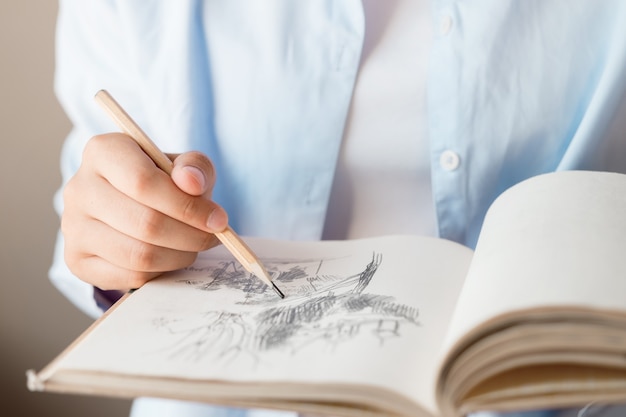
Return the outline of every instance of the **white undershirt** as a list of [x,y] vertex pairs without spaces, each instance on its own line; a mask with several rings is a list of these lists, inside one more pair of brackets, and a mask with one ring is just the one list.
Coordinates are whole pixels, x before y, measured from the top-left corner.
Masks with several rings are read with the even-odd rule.
[[363,0],[366,20],[366,31],[360,69],[355,88],[335,177],[323,239],[345,239],[396,233],[436,235],[436,225],[430,177],[429,147],[427,133],[426,102],[426,86],[429,50],[432,39],[429,0]]

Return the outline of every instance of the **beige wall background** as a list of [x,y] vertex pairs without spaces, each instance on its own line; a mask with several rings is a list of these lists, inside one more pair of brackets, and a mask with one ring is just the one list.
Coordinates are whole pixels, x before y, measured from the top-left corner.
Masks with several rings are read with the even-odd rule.
[[111,417],[128,415],[130,402],[125,400],[29,392],[26,388],[25,371],[30,368],[40,369],[90,324],[91,320],[70,304],[48,281],[47,273],[51,260],[58,219],[52,208],[52,197],[60,182],[58,158],[62,142],[70,126],[53,94],[54,36],[57,2],[46,0],[2,0],[0,4],[0,133],[2,160],[0,167],[1,248],[0,261],[2,286],[0,290],[0,395],[3,415],[20,416],[67,416]]

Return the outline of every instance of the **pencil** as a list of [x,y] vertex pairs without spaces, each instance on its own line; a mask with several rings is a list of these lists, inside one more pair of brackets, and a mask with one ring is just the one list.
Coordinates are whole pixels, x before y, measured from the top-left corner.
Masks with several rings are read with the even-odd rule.
[[[142,149],[154,162],[158,167],[169,175],[172,173],[173,163],[156,145],[134,121],[111,95],[105,90],[100,90],[95,94],[95,99],[103,108],[123,132],[135,140]],[[242,265],[246,270],[263,281],[275,291],[281,299],[285,297],[281,290],[274,284],[268,272],[259,259],[244,241],[234,232],[229,225],[224,231],[214,233],[221,242],[229,251]]]

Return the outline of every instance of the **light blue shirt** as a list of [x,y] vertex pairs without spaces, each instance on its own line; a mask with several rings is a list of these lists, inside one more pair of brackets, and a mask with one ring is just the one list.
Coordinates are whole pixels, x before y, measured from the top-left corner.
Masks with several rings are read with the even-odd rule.
[[[74,127],[63,148],[61,164],[64,181],[78,169],[84,143],[95,134],[117,130],[93,101],[93,94],[103,87],[112,93],[164,151],[174,153],[193,149],[203,151],[213,159],[219,177],[213,197],[228,210],[232,227],[241,234],[290,239],[320,239],[336,163],[357,72],[365,28],[360,0],[171,1],[119,0],[92,2],[61,0],[58,26],[56,92]],[[432,185],[440,236],[474,247],[487,208],[502,191],[522,180],[548,171],[582,169],[626,172],[626,0],[432,0],[433,35],[428,84],[428,115]],[[100,313],[93,300],[91,287],[72,276],[63,261],[60,236],[50,278],[64,294],[92,317]],[[56,209],[62,212],[62,201],[57,194]]]

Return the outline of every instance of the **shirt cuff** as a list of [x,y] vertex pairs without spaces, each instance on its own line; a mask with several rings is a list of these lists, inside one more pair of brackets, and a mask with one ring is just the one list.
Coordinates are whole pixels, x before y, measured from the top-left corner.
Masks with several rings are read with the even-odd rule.
[[93,287],[93,297],[97,305],[103,312],[107,310],[124,295],[124,291],[114,290],[102,290],[97,287]]

